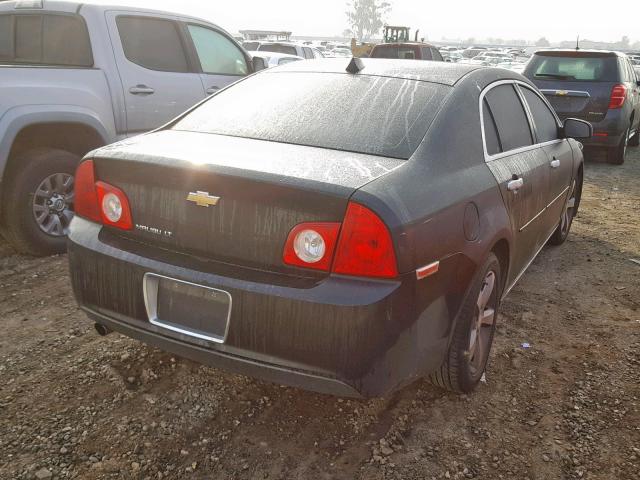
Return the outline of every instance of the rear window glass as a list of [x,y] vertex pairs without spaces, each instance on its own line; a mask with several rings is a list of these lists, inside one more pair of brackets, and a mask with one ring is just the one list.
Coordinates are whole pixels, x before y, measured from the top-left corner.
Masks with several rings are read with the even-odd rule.
[[385,46],[374,49],[371,54],[371,58],[401,59],[416,59],[416,49],[412,47],[390,46],[389,47]]
[[411,80],[362,75],[358,76],[333,73],[265,72],[238,83],[213,97],[175,124],[174,129],[242,137],[341,150],[406,159],[410,157],[420,143],[450,87]]
[[538,54],[533,56],[526,70],[526,75],[530,78],[541,80],[576,81],[617,81],[617,64],[616,57],[612,56],[588,56],[576,54],[563,56],[555,55]]
[[25,63],[41,65],[72,66],[93,66],[93,61],[89,36],[84,22],[79,16],[55,14],[41,15],[14,14],[10,15],[0,15],[0,61],[11,63]]
[[268,44],[264,45],[260,45],[259,50],[261,51],[265,51],[277,53],[281,53],[293,55],[297,55],[296,49],[294,46],[277,44]]

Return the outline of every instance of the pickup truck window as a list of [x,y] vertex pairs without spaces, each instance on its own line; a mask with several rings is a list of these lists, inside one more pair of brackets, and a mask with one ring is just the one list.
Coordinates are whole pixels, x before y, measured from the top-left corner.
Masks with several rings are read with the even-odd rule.
[[184,47],[179,33],[177,24],[173,21],[155,18],[131,16],[118,16],[117,21],[117,26],[125,55],[128,60],[147,69],[160,71],[186,73],[190,71]]
[[249,71],[245,57],[241,51],[231,40],[220,33],[208,28],[190,24],[188,30],[194,44],[201,66],[203,72],[209,74],[237,75],[242,76],[247,75]]
[[83,19],[77,15],[57,14],[19,14],[15,15],[0,15],[0,61],[11,63],[62,66],[92,67],[93,62],[91,46],[87,29]]

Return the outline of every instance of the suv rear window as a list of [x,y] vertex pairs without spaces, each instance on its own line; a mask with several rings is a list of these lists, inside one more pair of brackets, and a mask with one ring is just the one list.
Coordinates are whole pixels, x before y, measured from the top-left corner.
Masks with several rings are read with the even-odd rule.
[[175,124],[172,129],[234,136],[407,159],[411,156],[420,143],[450,88],[443,85],[401,79],[370,76],[357,76],[334,73],[278,72],[265,71],[239,82],[211,98]]
[[93,60],[89,35],[83,19],[77,15],[51,14],[44,15],[36,14],[17,14],[13,15],[0,15],[0,61],[6,63],[87,67],[93,66]]
[[412,47],[394,46],[382,46],[374,48],[370,56],[372,58],[399,59],[417,59],[416,48]]
[[259,46],[258,51],[266,51],[270,52],[287,54],[294,55],[298,55],[295,47],[294,46],[278,44],[264,44]]
[[619,81],[616,56],[611,55],[585,52],[567,53],[560,53],[551,52],[535,54],[529,63],[524,74],[529,78],[540,80],[571,81],[595,81],[612,82]]

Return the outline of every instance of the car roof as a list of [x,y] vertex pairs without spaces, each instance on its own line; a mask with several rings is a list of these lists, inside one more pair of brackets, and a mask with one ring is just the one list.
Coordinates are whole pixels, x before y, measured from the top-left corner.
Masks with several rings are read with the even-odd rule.
[[[435,62],[419,60],[360,58],[364,68],[358,73],[353,75],[363,75],[387,77],[436,83],[452,86],[469,73],[482,67],[472,65],[443,62]],[[303,62],[293,62],[280,67],[278,72],[339,73],[348,74],[346,68],[352,60],[351,58],[325,58],[323,59],[307,60]]]
[[608,54],[612,56],[625,56],[626,54],[618,51],[610,50],[588,49],[540,49],[542,50],[535,51],[534,54],[557,53],[564,54],[562,53],[571,54],[578,54],[582,53],[593,54]]
[[430,47],[437,48],[435,45],[424,42],[413,42],[409,41],[407,42],[402,42],[384,43],[375,45],[374,48],[390,47],[397,46],[426,46]]
[[80,1],[58,0],[13,0],[9,1],[0,1],[0,12],[15,11],[21,12],[28,11],[78,13],[81,9],[91,9],[100,11],[119,10],[130,10],[136,12],[169,15],[173,15],[177,17],[191,19],[212,25],[214,24],[201,18],[191,15],[186,15],[175,10],[162,10],[138,7],[134,4],[134,0],[127,2],[127,0],[118,1],[114,0],[113,4],[100,0],[84,0]]

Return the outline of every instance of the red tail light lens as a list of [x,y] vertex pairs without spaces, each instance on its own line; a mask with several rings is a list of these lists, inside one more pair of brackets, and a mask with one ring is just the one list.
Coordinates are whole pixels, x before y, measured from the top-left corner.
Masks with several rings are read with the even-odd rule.
[[88,160],[81,163],[76,171],[75,182],[75,214],[95,222],[126,230],[132,229],[133,225],[130,208],[126,195],[118,188],[103,182],[95,182],[95,175],[94,164],[92,160]]
[[74,205],[75,214],[95,222],[101,223],[102,219],[96,187],[94,168],[94,164],[92,160],[86,160],[79,165],[76,171],[74,183],[75,192]]
[[626,98],[626,88],[623,84],[618,84],[613,87],[611,93],[610,100],[609,109],[616,109],[620,108],[624,105]]
[[367,208],[356,203],[350,202],[347,209],[336,251],[336,256],[333,266],[333,272],[348,275],[384,278],[393,278],[398,275],[396,259],[393,244],[390,233],[386,226],[376,214]]
[[340,223],[325,222],[323,223],[306,223],[300,224],[293,228],[289,234],[284,250],[283,259],[286,264],[314,269],[318,270],[329,271],[331,266],[332,261],[340,227]]

